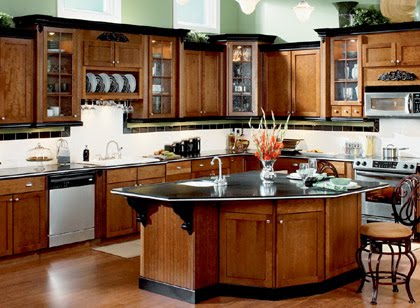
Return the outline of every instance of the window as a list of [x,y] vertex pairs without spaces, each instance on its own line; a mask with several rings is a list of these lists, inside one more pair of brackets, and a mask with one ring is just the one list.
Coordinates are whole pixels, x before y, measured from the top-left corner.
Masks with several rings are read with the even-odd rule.
[[99,21],[112,22],[117,23],[121,23],[121,0],[57,0],[57,16],[60,17],[80,19]]
[[184,5],[179,4],[180,0],[173,0],[173,22],[174,28],[183,28],[208,33],[220,33],[220,0],[190,0]]

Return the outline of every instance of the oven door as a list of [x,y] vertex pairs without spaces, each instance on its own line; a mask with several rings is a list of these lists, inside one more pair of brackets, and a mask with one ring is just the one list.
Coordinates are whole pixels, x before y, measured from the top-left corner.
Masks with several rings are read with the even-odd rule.
[[[394,222],[394,219],[392,205],[392,195],[394,188],[407,174],[392,173],[384,172],[355,170],[355,179],[365,181],[378,181],[390,185],[389,187],[362,194],[362,216],[363,222],[382,221]],[[398,203],[396,206],[397,210],[402,206]]]

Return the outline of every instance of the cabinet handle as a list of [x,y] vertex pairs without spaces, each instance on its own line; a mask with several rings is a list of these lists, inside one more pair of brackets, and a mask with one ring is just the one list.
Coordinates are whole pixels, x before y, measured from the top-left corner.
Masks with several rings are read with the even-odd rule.
[[152,116],[155,114],[152,112],[149,114]]
[[206,114],[206,111],[203,111],[204,114]]
[[13,202],[13,199],[11,198],[10,197],[9,202]]
[[199,167],[204,167],[204,164],[199,164]]
[[26,185],[26,187],[32,187],[33,185],[33,183],[31,182],[27,182]]
[[401,61],[400,60],[396,60],[396,62],[398,65]]
[[391,63],[394,64],[396,62],[393,60],[391,60]]
[[201,109],[200,114],[203,114],[203,111]]
[[13,201],[17,202],[21,199],[17,198],[14,198],[16,199]]
[[177,166],[176,169],[181,170],[181,166]]
[[357,114],[359,114],[359,110],[357,110],[353,111]]
[[269,224],[271,223],[271,220],[266,220],[266,223]]
[[337,115],[339,112],[339,110],[334,110],[334,111]]
[[279,221],[279,224],[283,224],[283,220],[281,218]]
[[1,120],[5,120],[6,118],[5,117],[1,117]]
[[136,187],[140,186],[136,183],[136,184],[133,185]]
[[297,163],[293,163],[292,166],[294,167],[298,167],[298,164]]
[[345,113],[348,114],[349,112],[349,110],[345,110]]
[[77,118],[79,116],[76,114],[75,113],[74,118]]
[[115,64],[115,61],[114,60],[110,63]]

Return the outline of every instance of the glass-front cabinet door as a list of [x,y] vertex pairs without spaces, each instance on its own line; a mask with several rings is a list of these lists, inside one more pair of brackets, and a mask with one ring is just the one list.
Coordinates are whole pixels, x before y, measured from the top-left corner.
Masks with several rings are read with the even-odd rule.
[[228,54],[228,115],[235,116],[250,116],[257,115],[257,65],[258,57],[257,42],[227,42]]
[[43,39],[41,40],[44,54],[43,69],[44,82],[41,83],[42,93],[43,99],[39,102],[37,122],[63,122],[80,121],[80,98],[78,92],[78,77],[79,67],[76,59],[78,59],[77,55],[78,51],[77,34],[76,30],[45,27],[41,34]]
[[333,112],[332,116],[353,117],[361,117],[362,91],[361,86],[358,85],[362,78],[360,63],[361,47],[360,37],[356,36],[354,37],[334,38],[332,42],[332,68],[331,103]]
[[176,38],[151,36],[149,40],[149,86],[149,104],[148,108],[149,112],[149,118],[162,118],[175,117],[175,105],[176,89],[175,85],[176,67]]

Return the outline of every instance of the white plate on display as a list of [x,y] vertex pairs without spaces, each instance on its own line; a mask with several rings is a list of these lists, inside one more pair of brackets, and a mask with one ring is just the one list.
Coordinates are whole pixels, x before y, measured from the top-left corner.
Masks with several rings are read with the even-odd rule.
[[126,93],[130,92],[130,86],[128,78],[127,79],[126,75],[121,75],[122,78],[124,82],[122,92],[124,93]]
[[90,92],[95,92],[97,85],[97,80],[94,74],[90,73],[87,73],[86,76],[90,84]]
[[129,92],[134,92],[136,88],[136,80],[134,76],[135,75],[129,74],[124,75],[127,77],[130,87],[129,88]]
[[110,85],[110,90],[108,91],[113,92],[118,92],[119,85],[118,84],[114,76],[110,74],[108,76],[110,80],[111,84]]
[[113,76],[115,79],[118,85],[117,93],[118,92],[123,92],[124,82],[124,80],[120,74],[113,74]]
[[297,173],[291,173],[285,177],[287,177],[287,178],[295,180],[302,180],[301,176]]
[[109,74],[101,73],[99,75],[102,79],[104,83],[104,87],[103,92],[107,93],[108,92],[109,92],[111,84],[111,81],[108,75]]

